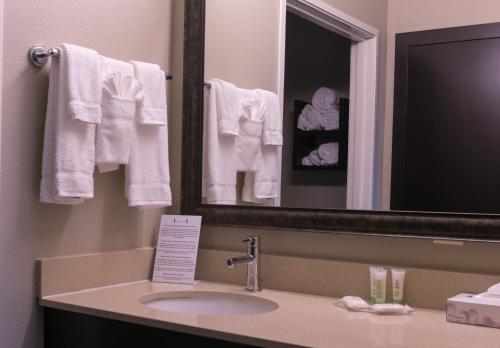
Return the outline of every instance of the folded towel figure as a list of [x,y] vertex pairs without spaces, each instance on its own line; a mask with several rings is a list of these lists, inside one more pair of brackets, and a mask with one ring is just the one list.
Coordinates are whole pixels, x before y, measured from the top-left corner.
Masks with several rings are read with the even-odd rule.
[[312,106],[321,113],[326,113],[335,110],[337,101],[335,92],[332,89],[324,87],[320,87],[314,94],[312,98]]
[[169,169],[168,138],[165,74],[158,65],[140,62],[133,62],[135,77],[143,86],[143,101],[138,107],[139,116],[136,121],[132,123],[131,132],[130,158],[126,167],[126,195],[130,206],[152,206],[159,207],[171,205],[170,175]]
[[120,164],[128,164],[130,155],[131,133],[132,123],[136,121],[135,117],[136,113],[136,98],[140,98],[143,96],[142,89],[142,84],[135,79],[133,65],[129,63],[101,56],[103,68],[102,116],[102,120],[101,124],[97,126],[96,147],[96,163],[101,173],[118,169]]
[[208,91],[207,111],[205,115],[204,140],[204,169],[202,196],[206,198],[207,203],[214,204],[236,204],[236,182],[237,172],[245,172],[245,181],[242,194],[244,201],[256,202],[260,199],[267,200],[277,197],[277,180],[279,148],[283,141],[282,136],[282,116],[279,109],[279,102],[276,94],[269,91],[240,89],[230,83],[215,79],[208,81],[211,87]]
[[93,197],[93,174],[95,163],[95,146],[96,124],[101,122],[101,63],[97,52],[86,48],[67,44],[60,44],[60,56],[51,60],[48,102],[45,127],[40,200],[45,203],[72,204],[82,203],[84,199]]
[[338,155],[339,148],[339,144],[335,142],[320,144],[319,148],[314,150],[309,153],[309,155],[304,157],[301,162],[303,166],[329,166],[333,165],[337,163],[339,159],[339,153]]
[[297,127],[302,130],[306,131],[315,130],[322,130],[321,123],[322,116],[319,111],[315,109],[312,105],[308,104],[302,110],[300,114],[298,119],[298,123]]
[[260,89],[256,91],[260,105],[259,112],[254,119],[263,122],[263,130],[258,153],[253,160],[254,164],[254,171],[246,171],[242,194],[242,200],[248,202],[260,204],[272,203],[272,199],[278,198],[278,187],[280,160],[280,147],[283,143],[282,128],[283,120],[278,97],[275,93]]
[[298,123],[297,127],[305,131],[316,130],[334,130],[339,128],[339,111],[337,105],[337,101],[335,93],[333,90],[325,87],[320,87],[314,94],[312,100],[312,105],[306,105],[301,112],[298,119]]

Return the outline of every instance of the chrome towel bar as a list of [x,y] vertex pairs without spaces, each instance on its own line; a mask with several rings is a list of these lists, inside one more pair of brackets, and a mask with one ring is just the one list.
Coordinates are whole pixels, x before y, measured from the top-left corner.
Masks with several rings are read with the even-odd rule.
[[[47,49],[44,45],[40,44],[35,44],[30,47],[29,53],[29,58],[33,65],[40,68],[44,67],[47,63],[49,57],[53,56],[57,56],[60,54],[60,50],[56,48]],[[166,73],[165,76],[166,80],[172,80],[173,76],[169,73]]]

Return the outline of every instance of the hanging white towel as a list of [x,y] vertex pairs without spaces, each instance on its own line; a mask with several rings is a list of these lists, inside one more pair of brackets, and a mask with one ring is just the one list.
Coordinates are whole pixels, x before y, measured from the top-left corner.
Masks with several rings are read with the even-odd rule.
[[165,73],[161,70],[160,65],[135,61],[131,61],[134,68],[136,78],[142,83],[144,98],[138,103],[137,118],[139,124],[156,125],[162,126],[167,124],[167,111],[166,90]]
[[133,65],[129,63],[101,56],[103,71],[102,114],[102,120],[101,124],[97,126],[96,147],[96,162],[100,172],[105,172],[117,170],[120,164],[128,164],[130,155],[131,131],[132,123],[135,122],[136,108],[136,98],[142,98],[142,84],[135,79]]
[[258,199],[276,198],[277,194],[276,184],[278,160],[277,153],[279,147],[282,143],[282,116],[279,109],[279,103],[276,94],[262,90],[250,90],[238,88],[232,84],[221,80],[213,79],[209,83],[206,113],[204,117],[204,142],[202,195],[208,204],[236,204],[236,184],[237,172],[245,172],[245,183],[243,189],[243,200],[261,203]]
[[[137,121],[132,124],[131,131],[130,161],[126,166],[126,194],[130,206],[171,206],[171,198],[168,145],[168,132],[166,108],[166,94],[165,73],[159,68],[156,77],[151,76],[152,64],[137,62],[133,62],[136,79],[142,84],[144,92],[143,104],[139,106],[139,113],[142,114]],[[165,105],[165,108],[155,107]],[[148,106],[156,106],[151,108]]]
[[95,163],[95,123],[99,123],[101,118],[101,65],[97,52],[78,46],[66,44],[61,44],[59,57],[52,59],[50,75],[48,102],[45,127],[40,200],[45,203],[72,204],[82,203],[84,198],[93,198],[93,174]]
[[[278,96],[274,93],[266,90],[254,90],[260,103],[260,114],[254,119],[262,124],[261,133],[257,135],[258,152],[254,155],[252,167],[244,168],[246,172],[242,194],[242,200],[259,204],[268,203],[270,199],[278,198],[278,178],[280,162],[280,147],[283,143],[282,128],[282,115],[280,108]],[[251,146],[240,146],[240,151],[248,152]],[[238,138],[236,147],[242,140]]]
[[242,110],[241,111],[242,106],[239,94],[240,89],[228,82],[217,79],[212,79],[209,81],[210,85],[210,91],[216,99],[215,102],[216,112],[218,123],[219,133],[227,135],[239,135],[239,123]]
[[204,116],[203,157],[203,167],[202,194],[208,204],[236,204],[236,175],[237,171],[236,140],[239,133],[239,112],[240,108],[238,95],[238,91],[235,86],[222,80],[212,79],[207,82],[210,87],[205,90],[208,94]]

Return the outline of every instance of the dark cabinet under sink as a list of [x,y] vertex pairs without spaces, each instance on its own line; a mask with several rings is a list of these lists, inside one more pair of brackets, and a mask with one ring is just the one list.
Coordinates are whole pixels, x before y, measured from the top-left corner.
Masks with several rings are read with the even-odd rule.
[[44,348],[112,348],[117,347],[121,348],[132,347],[144,348],[149,347],[192,347],[243,348],[252,346],[173,331],[104,318],[56,309],[44,308]]

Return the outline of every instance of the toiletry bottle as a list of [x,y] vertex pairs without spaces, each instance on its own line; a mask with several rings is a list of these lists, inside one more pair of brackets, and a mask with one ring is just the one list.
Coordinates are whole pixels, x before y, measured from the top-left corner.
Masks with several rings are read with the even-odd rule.
[[387,270],[384,268],[377,268],[374,273],[375,279],[375,301],[373,301],[377,304],[384,303],[386,302],[386,288]]
[[405,273],[406,273],[404,269],[397,268],[393,268],[392,271],[392,275],[393,297],[393,303],[402,304],[403,304],[404,283],[405,277]]
[[375,303],[376,292],[375,273],[376,270],[381,268],[382,267],[372,265],[369,269],[370,271],[370,299],[372,303]]

